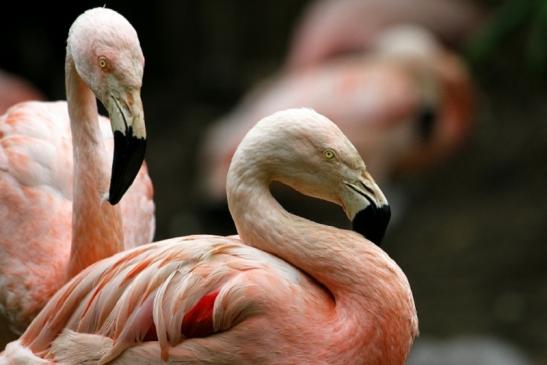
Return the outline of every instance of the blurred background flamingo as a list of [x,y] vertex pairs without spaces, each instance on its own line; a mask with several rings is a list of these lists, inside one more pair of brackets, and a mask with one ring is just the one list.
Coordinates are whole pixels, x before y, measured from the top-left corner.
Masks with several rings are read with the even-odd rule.
[[[0,359],[12,363],[42,364],[44,359],[60,364],[134,363],[151,364],[166,362],[193,364],[259,364],[304,363],[353,364],[357,358],[361,364],[403,365],[418,330],[416,312],[409,283],[398,265],[378,247],[389,221],[388,202],[368,171],[355,148],[333,122],[309,109],[293,109],[276,113],[258,122],[239,145],[230,168],[227,185],[228,201],[241,238],[200,235],[176,238],[136,248],[99,262],[85,270],[59,291],[19,340],[8,345]],[[292,215],[282,208],[268,190],[272,179],[293,186],[303,193],[334,202],[341,206],[360,234],[317,223]]]
[[317,0],[307,6],[295,28],[285,66],[289,69],[298,69],[319,64],[329,59],[372,48],[380,34],[387,28],[407,23],[420,26],[434,34],[443,44],[456,47],[460,46],[474,34],[484,22],[487,13],[477,3],[466,0],[455,1],[450,0]]
[[[23,330],[58,288],[89,264],[123,250],[152,240],[155,226],[152,184],[145,167],[140,168],[143,156],[142,149],[132,150],[137,138],[145,138],[140,88],[144,60],[135,31],[123,17],[111,11],[99,9],[83,18],[68,39],[66,68],[67,102],[24,102],[11,107],[0,119],[0,219],[4,222],[0,229],[0,308],[16,330]],[[98,116],[94,93],[107,107],[111,120]],[[136,176],[136,181],[119,207],[110,205],[118,202]],[[105,38],[112,27],[116,27],[117,38]],[[114,147],[111,128],[117,133]],[[112,80],[106,77],[111,71],[116,75]],[[116,164],[112,165],[113,153]],[[112,177],[108,172],[112,166]],[[114,103],[111,94],[117,98]],[[133,130],[126,130],[128,124]]]
[[[433,34],[465,61],[475,86],[475,121],[472,130],[457,153],[418,174],[402,174],[397,177],[398,185],[403,187],[407,206],[411,206],[386,233],[384,247],[405,271],[412,285],[420,320],[421,337],[440,341],[462,336],[492,336],[521,349],[534,365],[547,363],[547,315],[547,275],[545,271],[547,204],[545,185],[547,170],[543,156],[547,155],[547,129],[545,123],[547,92],[547,44],[543,0],[468,0],[470,5],[483,10],[485,24],[461,41],[447,41],[441,34]],[[113,0],[107,5],[123,13],[138,30],[146,61],[143,96],[145,102],[148,138],[147,160],[154,182],[157,213],[157,240],[201,231],[202,221],[196,218],[196,210],[203,205],[203,196],[194,193],[202,188],[196,174],[202,162],[195,158],[210,125],[229,114],[249,90],[286,67],[293,34],[313,0],[239,1],[161,1],[142,3],[126,0]],[[94,1],[84,4],[75,1],[57,9],[55,23],[42,15],[51,11],[49,3],[28,4],[17,2],[10,4],[25,17],[6,17],[0,24],[2,39],[1,68],[25,77],[51,100],[64,99],[63,66],[67,26],[87,7],[105,5]],[[339,215],[338,208],[322,207],[320,221],[331,224]],[[316,215],[316,206],[303,199],[295,209],[305,217]],[[210,220],[208,232],[233,232],[233,226],[227,227]],[[0,333],[0,341],[8,341],[8,330]],[[345,51],[327,59],[346,57]],[[455,7],[463,2],[454,0]],[[388,198],[395,200],[390,191]]]
[[[402,25],[386,29],[374,40],[375,44],[369,52],[326,61],[299,71],[282,73],[264,83],[250,93],[238,107],[214,126],[206,137],[200,161],[203,176],[204,198],[210,205],[205,212],[223,212],[225,199],[225,178],[233,151],[253,122],[275,111],[291,107],[310,107],[339,122],[340,127],[352,140],[362,155],[369,156],[368,165],[379,181],[384,184],[406,173],[419,171],[443,161],[460,147],[469,134],[472,122],[473,90],[470,76],[462,60],[455,54],[442,47],[431,33],[420,27]],[[293,197],[294,206],[301,205],[300,198]],[[395,204],[395,213],[400,213],[400,204]],[[212,217],[209,213],[205,221]]]
[[0,70],[0,115],[4,114],[9,107],[17,103],[29,100],[43,100],[43,95],[25,80]]

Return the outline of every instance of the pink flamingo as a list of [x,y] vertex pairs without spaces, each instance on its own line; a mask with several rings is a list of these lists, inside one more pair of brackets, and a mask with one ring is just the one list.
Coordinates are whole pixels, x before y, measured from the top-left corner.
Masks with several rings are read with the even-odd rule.
[[[77,19],[70,31],[67,44],[66,71],[67,102],[27,102],[13,106],[0,120],[0,238],[0,307],[17,330],[24,329],[58,289],[70,278],[92,263],[125,249],[151,241],[154,229],[154,209],[152,185],[146,167],[142,167],[146,136],[140,92],[144,60],[135,31],[125,18],[112,10],[101,8],[87,11]],[[110,123],[105,117],[98,117],[95,95],[103,102],[111,117]],[[117,203],[136,176],[136,181],[119,207],[111,205]],[[110,190],[108,167],[112,163]]]
[[27,82],[13,75],[8,74],[0,70],[0,115],[4,114],[9,107],[20,102],[30,100],[42,100],[43,98],[42,94],[36,90]]
[[377,36],[387,28],[402,23],[410,23],[422,26],[431,31],[443,40],[453,44],[461,43],[477,30],[485,18],[484,11],[468,0],[318,0],[313,2],[304,13],[301,20],[297,26],[291,44],[286,66],[290,69],[298,69],[303,67],[316,65],[328,59],[344,54],[368,49],[372,46]]
[[[403,365],[417,331],[417,318],[411,290],[403,272],[388,255],[366,237],[380,243],[389,219],[389,208],[385,197],[368,172],[356,149],[335,124],[325,117],[308,109],[293,109],[274,114],[260,121],[245,137],[234,156],[227,181],[228,202],[241,238],[199,235],[171,239],[138,247],[103,260],[86,269],[56,293],[20,339],[9,344],[0,359],[0,364],[240,364],[354,364]],[[286,212],[270,193],[269,186],[273,180],[281,181],[306,194],[339,204],[363,235],[310,221]]]
[[376,41],[374,50],[367,54],[335,60],[294,72],[283,73],[252,91],[234,111],[210,129],[204,143],[200,164],[205,167],[203,173],[205,194],[214,204],[225,200],[225,178],[233,152],[253,122],[276,111],[292,107],[310,107],[336,121],[344,133],[350,136],[361,154],[369,157],[368,165],[377,180],[383,183],[395,176],[423,169],[434,165],[452,154],[462,144],[470,130],[472,119],[472,85],[469,73],[459,58],[439,45],[430,33],[418,27],[400,26],[385,31]]

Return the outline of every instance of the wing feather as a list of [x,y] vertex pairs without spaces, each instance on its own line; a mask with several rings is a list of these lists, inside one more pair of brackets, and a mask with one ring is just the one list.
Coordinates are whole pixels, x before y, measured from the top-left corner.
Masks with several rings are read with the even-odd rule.
[[[241,243],[237,237],[193,236],[153,243],[120,253],[91,266],[73,279],[54,296],[21,338],[21,343],[35,353],[50,359],[69,358],[71,352],[83,346],[91,346],[95,357],[100,359],[99,363],[109,363],[131,349],[142,346],[148,342],[156,343],[162,359],[167,360],[174,349],[189,337],[206,335],[227,330],[244,320],[260,314],[265,302],[260,296],[268,296],[268,288],[263,288],[267,279],[277,288],[291,286],[303,278],[301,273],[279,259]],[[75,353],[73,359],[66,362],[71,364],[81,360]]]

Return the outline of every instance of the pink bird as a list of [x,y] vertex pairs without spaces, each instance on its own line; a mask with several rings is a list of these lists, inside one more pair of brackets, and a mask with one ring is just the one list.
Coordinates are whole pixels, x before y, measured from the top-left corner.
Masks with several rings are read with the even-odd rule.
[[[0,119],[0,266],[0,310],[5,313],[16,330],[24,329],[58,289],[72,277],[90,264],[123,250],[152,240],[155,225],[152,184],[145,166],[141,167],[144,156],[146,134],[140,92],[144,60],[135,31],[125,18],[112,10],[102,8],[91,10],[80,16],[70,30],[67,47],[66,68],[67,102],[26,102],[13,106]],[[111,120],[98,116],[95,94],[110,113]],[[113,205],[121,199],[136,176],[136,180],[119,207]],[[112,165],[112,177],[108,172]]]
[[206,136],[201,157],[204,194],[214,204],[225,200],[225,178],[233,152],[253,122],[270,114],[275,111],[293,107],[310,107],[338,122],[343,132],[350,137],[360,153],[369,157],[368,166],[379,182],[383,183],[395,176],[429,167],[451,155],[462,143],[470,130],[472,119],[472,85],[469,74],[461,60],[438,44],[430,33],[420,28],[409,26],[401,26],[387,30],[377,39],[374,50],[369,53],[334,60],[298,71],[283,73],[252,91],[234,111],[215,125]]
[[452,44],[462,43],[479,28],[485,16],[483,11],[474,4],[467,0],[318,0],[313,2],[304,13],[301,20],[297,26],[291,44],[286,66],[290,70],[319,64],[330,58],[354,52],[358,52],[371,48],[377,36],[387,28],[403,23],[410,23],[422,26],[431,31],[441,39]]
[[27,82],[13,75],[8,74],[0,70],[0,115],[4,114],[9,107],[20,102],[31,100],[42,100],[43,98],[42,94],[34,88]]
[[[389,219],[387,200],[368,172],[356,149],[335,124],[325,117],[308,109],[293,109],[274,114],[262,120],[247,134],[234,155],[227,182],[228,202],[241,238],[199,235],[171,239],[138,247],[103,260],[84,270],[59,291],[18,340],[8,344],[0,359],[0,364],[239,364],[258,364],[403,365],[417,332],[417,318],[410,286],[403,272],[389,256],[370,240],[380,243]],[[353,221],[354,229],[363,234],[316,223],[286,212],[270,193],[269,185],[274,180],[287,184],[303,193],[339,204]]]

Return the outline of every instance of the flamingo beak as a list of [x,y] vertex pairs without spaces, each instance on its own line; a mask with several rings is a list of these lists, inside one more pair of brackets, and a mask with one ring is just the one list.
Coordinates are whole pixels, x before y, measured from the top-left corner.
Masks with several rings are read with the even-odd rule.
[[371,204],[357,213],[352,222],[353,230],[361,234],[365,237],[379,246],[380,246],[386,231],[391,215],[390,209],[389,205],[384,205],[380,207]]
[[112,205],[117,204],[122,198],[133,182],[144,160],[146,145],[146,132],[144,120],[143,108],[139,89],[131,89],[118,95],[114,94],[109,95],[108,102],[106,106],[110,115],[112,128],[114,137],[114,152],[111,179],[108,200]]
[[346,213],[352,221],[353,230],[361,234],[366,238],[378,245],[380,245],[386,231],[391,215],[389,204],[383,193],[368,172],[364,172],[362,176],[357,181],[345,183],[350,193],[347,197],[345,207]]

